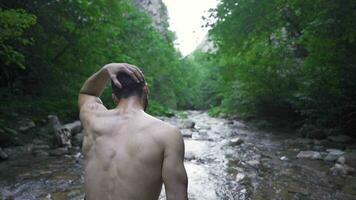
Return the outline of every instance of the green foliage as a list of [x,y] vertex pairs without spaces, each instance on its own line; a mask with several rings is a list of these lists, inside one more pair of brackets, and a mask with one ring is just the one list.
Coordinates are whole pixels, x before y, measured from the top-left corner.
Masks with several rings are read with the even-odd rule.
[[154,100],[150,100],[149,103],[148,107],[147,112],[153,115],[158,115],[170,117],[174,116],[174,114],[173,110],[163,106],[161,104]]
[[24,33],[28,28],[36,23],[36,16],[29,14],[24,10],[20,9],[14,9],[4,10],[0,8],[0,62],[2,63],[1,68],[1,75],[0,82],[8,82],[14,72],[18,68],[25,69],[24,60],[25,62],[25,57],[20,48],[32,44],[31,38],[25,36]]
[[[83,1],[79,0],[67,1],[49,1],[45,0],[29,1],[14,0],[12,1],[1,2],[0,19],[1,65],[6,67],[1,71],[0,94],[3,103],[8,102],[9,107],[1,107],[0,112],[19,111],[32,114],[53,113],[68,117],[75,117],[77,110],[77,97],[79,90],[85,79],[105,64],[111,62],[125,62],[135,64],[143,70],[150,89],[150,97],[153,103],[150,111],[155,114],[169,114],[169,109],[164,107],[176,108],[179,100],[177,96],[185,93],[182,86],[185,81],[179,55],[173,47],[173,34],[167,30],[166,33],[159,33],[152,25],[151,18],[142,12],[128,0],[106,1],[97,0]],[[106,90],[103,96],[104,102],[110,106],[111,98],[110,90]],[[12,70],[12,73],[7,73],[12,65],[22,67],[24,70]]]
[[203,56],[214,58],[215,67],[209,68],[206,74],[213,74],[217,77],[215,83],[217,87],[209,87],[210,92],[219,97],[220,101],[216,101],[209,107],[217,107],[210,110],[211,114],[215,115],[220,112],[237,113],[241,116],[249,117],[256,116],[274,119],[290,119],[292,124],[296,121],[303,123],[309,123],[328,128],[340,127],[351,134],[354,129],[356,122],[356,61],[353,55],[356,51],[356,15],[354,11],[356,7],[356,2],[351,0],[341,1],[333,1],[269,0],[252,1],[248,0],[222,0],[216,9],[211,12],[212,16],[216,18],[209,33],[209,37],[213,40],[218,50],[214,54],[208,53]]
[[224,113],[224,109],[221,107],[214,107],[208,110],[208,112],[209,116],[216,117],[221,113]]

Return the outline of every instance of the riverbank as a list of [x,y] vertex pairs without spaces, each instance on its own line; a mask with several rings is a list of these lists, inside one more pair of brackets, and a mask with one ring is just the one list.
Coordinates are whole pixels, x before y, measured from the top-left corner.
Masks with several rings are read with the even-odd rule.
[[[252,199],[258,200],[263,199],[309,199],[322,200],[337,199],[350,200],[356,198],[356,177],[351,165],[347,162],[347,155],[352,155],[356,152],[352,143],[338,143],[346,145],[344,149],[337,149],[326,146],[319,140],[307,139],[284,133],[276,133],[257,130],[241,121],[210,117],[206,112],[194,111],[188,111],[185,119],[174,117],[161,117],[161,119],[176,125],[181,129],[185,143],[185,163],[189,180],[189,199],[213,200],[220,199],[239,199],[243,200]],[[78,200],[83,198],[83,176],[82,172],[83,160],[79,147],[68,148],[68,151],[61,155],[48,154],[33,154],[33,145],[32,151],[28,151],[30,146],[15,147],[27,153],[10,156],[8,160],[0,163],[0,186],[2,199],[51,199],[55,200],[68,199]],[[326,160],[329,154],[338,159]],[[300,152],[309,151],[301,157]],[[165,199],[163,192],[160,199]],[[8,151],[9,147],[3,150]]]

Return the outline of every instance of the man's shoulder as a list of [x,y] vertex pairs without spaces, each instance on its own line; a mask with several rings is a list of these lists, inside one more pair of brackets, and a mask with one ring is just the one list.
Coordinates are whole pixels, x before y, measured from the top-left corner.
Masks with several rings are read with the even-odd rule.
[[179,129],[175,126],[169,123],[158,118],[153,116],[146,113],[146,116],[152,125],[152,126],[157,127],[161,128],[160,129],[160,130],[171,132],[179,131]]
[[150,126],[154,132],[164,139],[168,137],[176,137],[181,135],[179,128],[173,125],[158,118],[150,115],[148,114],[146,114],[146,115],[150,122]]

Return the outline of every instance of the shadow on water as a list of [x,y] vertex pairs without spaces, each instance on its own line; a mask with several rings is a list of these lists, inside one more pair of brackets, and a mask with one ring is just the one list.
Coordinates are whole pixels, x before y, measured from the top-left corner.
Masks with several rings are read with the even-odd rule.
[[[205,200],[228,199],[244,200],[251,199],[258,200],[267,199],[286,200],[284,199],[317,200],[341,199],[346,200],[356,199],[356,176],[335,176],[330,174],[331,163],[327,163],[323,161],[303,160],[295,159],[298,151],[309,149],[308,142],[292,136],[282,135],[253,131],[241,122],[209,117],[205,112],[189,111],[187,120],[195,122],[195,127],[182,130],[185,136],[185,145],[186,155],[185,164],[189,181],[189,199]],[[49,199],[59,200],[66,199],[83,199],[83,189],[82,158],[78,158],[77,151],[63,157],[33,156],[29,154],[0,163],[0,185],[2,200],[11,195],[18,200]],[[179,123],[180,119],[174,118],[163,118],[163,120],[173,123]],[[163,190],[160,199],[165,199]]]

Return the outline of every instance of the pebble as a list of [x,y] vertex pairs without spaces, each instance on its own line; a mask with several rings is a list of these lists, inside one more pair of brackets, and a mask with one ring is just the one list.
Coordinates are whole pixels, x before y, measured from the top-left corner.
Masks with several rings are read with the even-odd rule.
[[289,160],[288,159],[286,156],[282,156],[281,158],[280,156],[280,160],[285,161]]
[[231,138],[230,143],[231,145],[236,146],[240,145],[244,142],[241,138],[237,137],[232,139]]
[[247,165],[248,164],[252,166],[256,166],[260,164],[260,161],[258,160],[249,160],[251,161],[247,161]]
[[236,181],[238,182],[244,179],[245,178],[245,174],[239,173],[236,175]]

